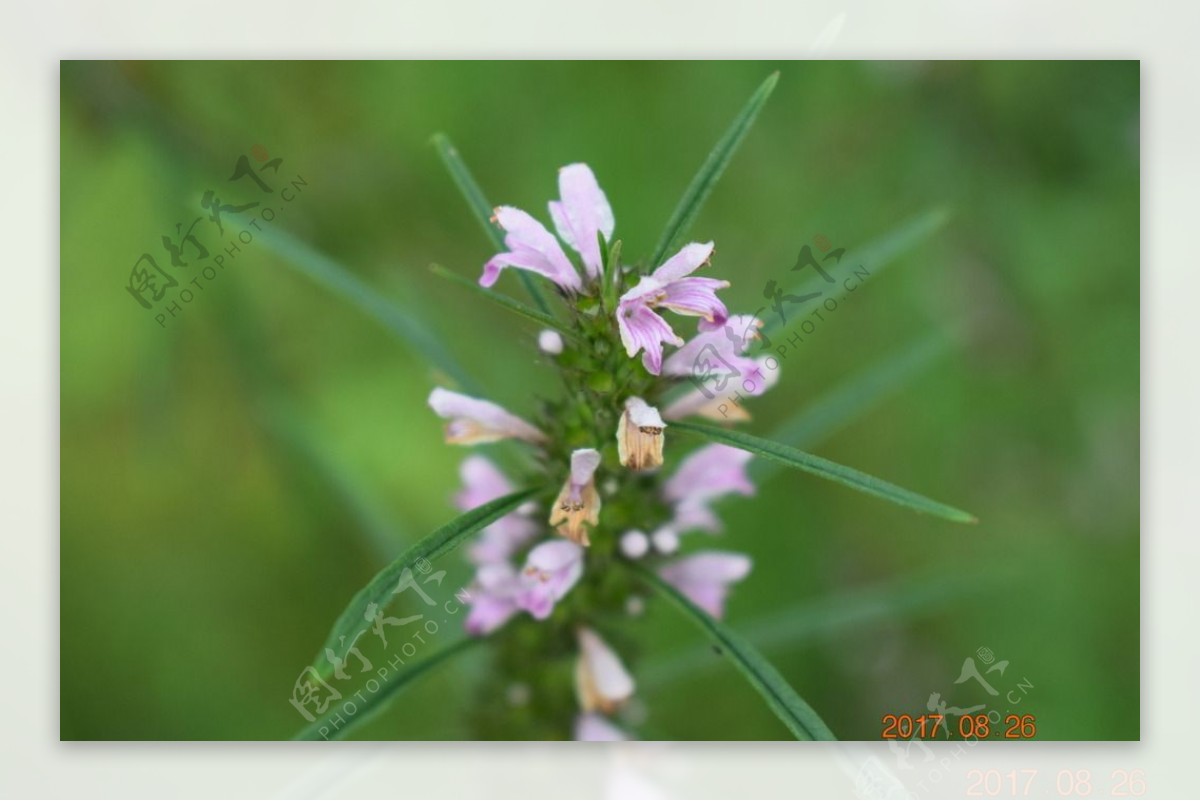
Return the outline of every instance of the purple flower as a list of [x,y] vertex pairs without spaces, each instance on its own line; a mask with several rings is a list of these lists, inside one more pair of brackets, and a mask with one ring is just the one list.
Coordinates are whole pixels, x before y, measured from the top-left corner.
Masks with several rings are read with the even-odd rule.
[[[561,169],[559,175],[560,200],[549,204],[550,213],[560,237],[579,254],[589,277],[596,278],[602,270],[598,233],[610,240],[614,229],[614,218],[606,197],[586,164],[573,164]],[[559,241],[540,222],[522,210],[507,206],[495,208],[493,220],[505,230],[505,241],[508,251],[497,254],[485,264],[480,284],[486,287],[493,286],[503,268],[513,267],[534,272],[550,279],[565,291],[578,292],[582,287],[582,281]]]
[[634,681],[614,651],[592,629],[580,628],[577,633],[580,651],[576,664],[576,690],[580,706],[586,714],[599,711],[609,715],[633,694],[635,687]]
[[594,449],[576,449],[571,456],[570,473],[551,510],[549,524],[556,527],[559,534],[585,547],[590,544],[587,525],[596,525],[601,504],[594,480],[594,473],[600,463],[600,453]]
[[[485,528],[469,550],[470,560],[478,565],[506,561],[517,550],[536,535],[539,528],[537,523],[529,517],[528,510],[523,507],[500,518]],[[461,511],[467,511],[508,494],[514,489],[506,477],[485,457],[473,454],[461,464],[460,473],[465,488],[454,497],[455,504]]]
[[660,567],[658,571],[660,576],[695,604],[717,619],[723,617],[725,600],[731,584],[741,580],[749,574],[752,564],[750,558],[741,554],[717,551],[702,551],[676,560]]
[[535,619],[544,620],[552,613],[555,604],[579,581],[583,571],[583,548],[574,542],[560,539],[552,539],[537,546],[530,551],[519,579],[519,589],[515,598],[515,606],[529,612]]
[[496,404],[440,388],[434,388],[428,399],[428,403],[438,416],[449,420],[445,430],[446,443],[468,445],[492,442],[508,438],[515,438],[537,443],[545,441],[545,435],[535,427]]
[[758,335],[762,322],[752,315],[734,315],[723,325],[714,327],[701,322],[699,333],[664,361],[663,374],[692,377],[701,384],[669,405],[663,412],[664,418],[676,420],[695,414],[714,419],[742,421],[750,418],[744,407],[732,400],[735,395],[750,396],[761,395],[773,386],[779,378],[779,367],[769,368],[767,356],[756,359],[744,355]]
[[588,713],[577,716],[574,727],[573,739],[577,741],[592,742],[615,742],[626,741],[630,738],[622,731],[601,715],[594,713]]
[[560,238],[579,253],[589,277],[596,278],[602,273],[604,267],[597,235],[602,234],[606,242],[611,239],[615,226],[613,213],[606,197],[590,168],[585,163],[564,166],[559,173],[560,202],[549,202],[549,210]]
[[712,324],[722,323],[728,316],[726,307],[716,296],[715,291],[729,286],[727,281],[689,276],[708,261],[713,251],[713,243],[689,243],[648,276],[643,276],[637,285],[622,295],[618,304],[617,319],[620,334],[628,356],[632,357],[643,351],[643,363],[649,372],[658,376],[662,369],[664,342],[679,346],[684,344],[667,323],[654,309],[663,307],[682,315],[697,316]]
[[501,627],[519,610],[517,599],[521,586],[515,570],[507,561],[484,564],[478,569],[469,593],[469,603],[471,607],[465,622],[465,629],[471,636],[484,636]]
[[675,514],[670,526],[681,532],[693,529],[699,529],[715,533],[721,530],[721,524],[708,506],[721,496],[731,493],[752,496],[755,490],[746,473],[746,465],[753,455],[748,452],[721,444],[711,444],[698,449],[687,456],[663,487],[664,498],[673,505]]

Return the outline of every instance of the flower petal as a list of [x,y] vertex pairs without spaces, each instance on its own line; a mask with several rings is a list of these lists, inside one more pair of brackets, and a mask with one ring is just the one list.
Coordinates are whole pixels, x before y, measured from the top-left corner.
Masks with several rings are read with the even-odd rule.
[[617,316],[619,331],[628,356],[633,357],[640,351],[644,351],[643,362],[647,370],[652,374],[657,375],[661,373],[663,355],[662,344],[666,342],[678,346],[683,344],[683,340],[677,336],[664,319],[647,306],[636,301],[630,304],[619,306]]
[[469,597],[470,611],[464,624],[468,633],[474,636],[482,636],[490,633],[504,624],[517,612],[516,595],[519,588],[518,578],[512,566],[505,562],[500,562],[480,567],[477,571]]
[[600,453],[595,449],[588,448],[584,449],[577,449],[572,452],[570,463],[570,483],[577,487],[582,487],[592,480],[593,476],[601,461]]
[[660,576],[698,606],[717,619],[724,615],[724,605],[730,584],[744,579],[750,572],[752,565],[750,558],[742,554],[718,551],[704,551],[684,557],[662,566],[658,571]]
[[753,495],[755,490],[748,477],[745,468],[752,454],[726,445],[712,444],[701,448],[688,455],[663,487],[664,498],[675,506],[675,516],[670,524],[682,533],[696,528],[716,533],[720,529],[720,523],[709,507],[710,503],[721,496],[731,493]]
[[585,712],[601,711],[610,712],[630,697],[635,689],[635,682],[614,651],[592,630],[582,627],[577,633],[580,649],[576,673],[576,686],[581,706]]
[[546,438],[538,429],[494,403],[440,388],[433,389],[427,402],[437,415],[450,421],[446,428],[446,439],[447,443],[464,445],[491,442],[512,437],[532,442],[542,442]]
[[505,495],[513,491],[511,484],[501,471],[488,459],[482,455],[472,454],[460,465],[460,476],[464,487],[454,498],[455,506],[462,511],[468,511]]
[[551,540],[539,545],[530,551],[520,577],[521,587],[516,598],[516,606],[527,611],[536,619],[543,620],[549,617],[556,603],[572,588],[582,575],[583,567],[583,548],[568,540]]
[[[706,372],[706,368],[701,365],[701,357],[709,355],[726,363],[726,367],[750,370],[755,362],[742,356],[752,345],[758,336],[757,331],[763,325],[754,315],[734,315],[726,319],[723,325],[710,327],[701,322],[699,333],[684,344],[664,362],[665,374],[683,376]],[[707,366],[715,369],[720,364]]]
[[578,274],[555,237],[538,221],[526,212],[513,207],[501,206],[496,209],[494,219],[506,231],[505,242],[510,251],[498,254],[486,263],[479,283],[488,288],[495,283],[502,269],[510,266],[538,273],[553,281],[565,290],[577,291],[583,286]]
[[658,304],[682,315],[700,317],[714,325],[728,319],[728,310],[715,294],[716,290],[730,287],[729,281],[700,277],[689,277],[673,281],[666,285],[663,295]]
[[666,426],[657,410],[647,404],[640,398],[632,396],[625,401],[625,408],[618,422],[616,435],[620,465],[635,471],[652,470],[661,466],[663,462],[663,432]]
[[606,241],[611,239],[615,224],[612,209],[590,168],[586,164],[576,163],[562,168],[559,173],[560,202],[550,204],[550,211],[560,237],[579,253],[589,276],[594,277],[600,274],[603,268],[597,234],[603,234]]
[[583,549],[578,545],[568,540],[558,539],[551,539],[537,546],[531,550],[526,559],[526,568],[532,568],[545,573],[555,573],[570,568],[573,564],[581,561],[583,557]]
[[613,742],[626,741],[630,738],[622,731],[601,715],[594,713],[588,713],[577,716],[574,727],[573,737],[576,741],[591,742]]
[[690,243],[668,259],[651,274],[654,278],[664,284],[678,280],[690,274],[710,260],[715,245],[711,242],[707,243]]
[[697,449],[687,456],[663,487],[664,495],[669,501],[676,502],[692,497],[714,498],[729,493],[735,493],[749,496],[754,494],[755,489],[745,472],[746,463],[753,457],[749,452],[722,444],[712,444]]

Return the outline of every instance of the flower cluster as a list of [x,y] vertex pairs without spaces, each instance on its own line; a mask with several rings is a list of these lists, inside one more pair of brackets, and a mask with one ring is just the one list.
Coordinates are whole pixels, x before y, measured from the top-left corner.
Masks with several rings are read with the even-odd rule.
[[[504,232],[505,251],[486,261],[479,284],[491,288],[508,267],[531,272],[551,281],[567,306],[563,334],[549,329],[538,336],[538,348],[562,375],[569,392],[563,400],[543,402],[532,423],[489,401],[438,388],[429,396],[429,406],[446,421],[445,441],[462,446],[517,439],[535,450],[536,470],[520,479],[547,482],[547,493],[489,524],[467,553],[475,569],[466,628],[474,636],[491,635],[522,615],[568,632],[574,653],[575,737],[599,741],[626,737],[610,719],[634,693],[636,683],[615,651],[597,631],[613,609],[626,613],[640,606],[638,581],[614,582],[608,576],[623,563],[644,565],[713,617],[722,617],[731,585],[747,577],[752,561],[743,554],[707,549],[683,551],[686,537],[695,532],[718,534],[722,527],[713,504],[723,496],[755,493],[746,471],[751,454],[725,445],[707,445],[680,457],[665,446],[671,422],[698,415],[723,419],[702,379],[717,361],[737,369],[749,397],[767,391],[779,374],[746,354],[762,323],[750,315],[730,315],[716,293],[730,283],[695,273],[712,264],[713,243],[690,243],[647,272],[619,263],[613,211],[589,167],[575,163],[559,171],[560,198],[547,206],[557,237],[532,215],[507,205],[496,208],[493,220]],[[515,484],[489,458],[473,453],[461,465],[462,490],[454,502],[467,511],[513,492]],[[698,319],[698,330],[688,341],[680,336],[665,313]],[[675,463],[665,480],[658,475],[668,454]],[[745,419],[745,409],[738,405],[735,419]]]

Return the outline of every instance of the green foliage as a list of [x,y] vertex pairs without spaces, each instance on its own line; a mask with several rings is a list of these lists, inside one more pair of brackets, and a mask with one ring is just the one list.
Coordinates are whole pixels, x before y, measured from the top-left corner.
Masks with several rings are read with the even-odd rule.
[[[467,202],[472,213],[482,226],[492,245],[499,251],[505,250],[504,237],[497,225],[492,222],[493,208],[487,199],[457,150],[446,135],[439,133],[433,136],[433,144],[455,183]],[[534,278],[525,271],[516,271],[521,282],[541,312],[549,315],[550,309]]]
[[468,393],[478,392],[480,387],[466,374],[427,323],[410,310],[402,309],[354,276],[352,272],[320,252],[278,228],[271,228],[260,233],[260,240],[283,258],[286,263],[350,303],[385,326],[388,330],[436,367]]
[[489,502],[464,513],[411,546],[384,568],[356,594],[336,621],[316,658],[317,669],[330,667],[326,654],[327,648],[337,654],[366,627],[367,609],[376,604],[381,611],[391,599],[406,573],[410,578],[412,567],[420,560],[434,560],[458,547],[474,534],[501,517],[514,510],[537,493],[539,489],[529,489],[510,494]]
[[720,443],[743,449],[754,454],[844,485],[851,488],[912,509],[958,523],[977,523],[977,519],[968,513],[922,496],[856,470],[807,453],[790,446],[757,437],[738,431],[719,428],[711,425],[686,421],[672,422],[672,429],[689,433]]
[[357,712],[347,720],[336,704],[323,715],[298,732],[292,739],[300,741],[311,740],[342,740],[359,727],[371,721],[384,711],[399,692],[417,679],[463,652],[485,641],[478,638],[464,638],[437,651],[433,655],[389,676],[378,691],[364,696],[357,704]]
[[833,740],[837,739],[813,708],[800,697],[774,666],[763,657],[749,642],[693,604],[677,590],[650,571],[638,568],[640,576],[665,597],[710,639],[731,661],[777,716],[798,740]]
[[651,257],[650,266],[655,267],[661,264],[676,243],[684,236],[734,154],[744,139],[778,82],[779,73],[775,72],[768,76],[737,115],[729,128],[715,146],[689,185],[670,218]]
[[440,265],[435,264],[430,267],[432,272],[491,301],[512,312],[535,322],[544,327],[556,330],[568,338],[575,339],[577,333],[550,315],[534,309],[492,289],[486,289],[478,284],[455,273]]

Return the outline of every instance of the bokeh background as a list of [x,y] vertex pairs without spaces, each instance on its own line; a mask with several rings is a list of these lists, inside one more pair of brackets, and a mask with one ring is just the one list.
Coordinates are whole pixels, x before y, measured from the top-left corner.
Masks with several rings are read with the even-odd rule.
[[[432,261],[474,278],[491,249],[429,144],[438,130],[451,136],[491,200],[540,211],[555,192],[556,167],[581,159],[593,166],[614,206],[625,255],[644,259],[693,173],[749,94],[774,69],[782,72],[774,95],[691,231],[716,241],[731,310],[758,309],[766,280],[787,281],[798,250],[818,235],[854,248],[920,219],[947,219],[858,291],[786,360],[781,385],[754,404],[753,432],[765,434],[808,412],[808,449],[976,513],[982,523],[968,528],[923,517],[799,473],[774,474],[753,498],[726,503],[723,547],[751,553],[757,566],[729,601],[728,623],[756,642],[842,739],[879,739],[881,714],[923,711],[932,694],[960,707],[992,702],[974,682],[955,684],[965,661],[987,648],[1007,669],[987,675],[1002,692],[1024,685],[1013,711],[1035,714],[1041,739],[1136,739],[1139,735],[1139,67],[1136,62],[888,63],[62,63],[61,78],[61,736],[65,739],[286,739],[304,722],[288,702],[293,683],[352,594],[402,548],[450,518],[461,450],[447,447],[424,401],[435,379],[421,353],[356,301],[312,278],[321,267],[346,271],[409,323],[446,349],[493,399],[519,412],[556,385],[533,345],[536,328],[428,272]],[[249,182],[228,183],[235,161],[257,144],[307,182],[276,223],[311,252],[255,241],[162,327],[123,290],[136,258],[151,251],[169,271],[159,239],[197,216],[205,189],[235,200],[261,197]],[[646,736],[673,739],[777,739],[788,735],[742,678],[670,609],[654,606],[627,629],[641,643],[639,703],[628,713]],[[463,739],[487,653],[474,651],[414,685],[357,737]],[[449,555],[450,586],[469,579],[460,555]],[[501,287],[519,297],[520,285],[506,274]]]

